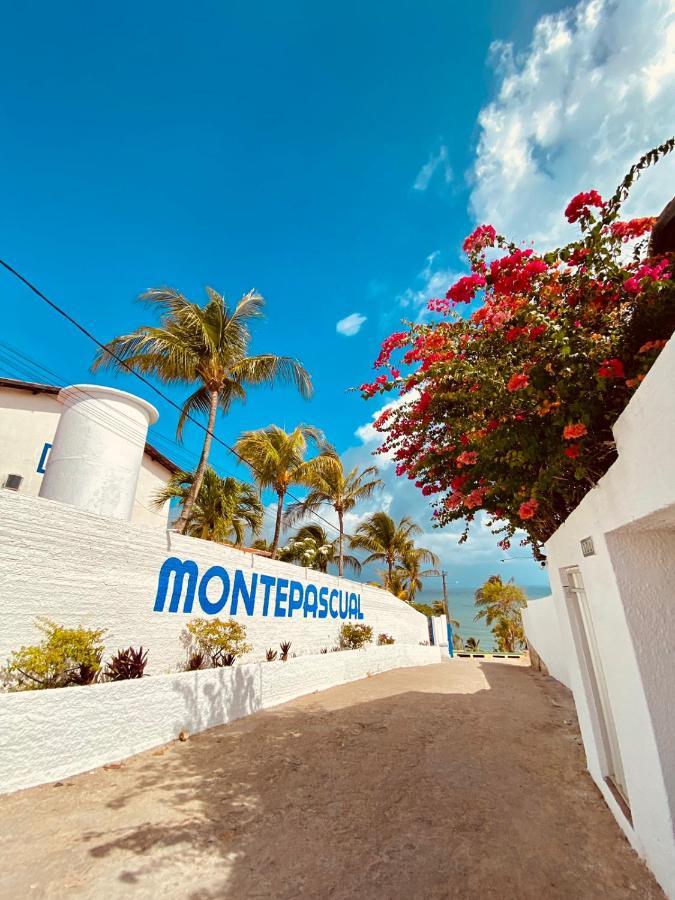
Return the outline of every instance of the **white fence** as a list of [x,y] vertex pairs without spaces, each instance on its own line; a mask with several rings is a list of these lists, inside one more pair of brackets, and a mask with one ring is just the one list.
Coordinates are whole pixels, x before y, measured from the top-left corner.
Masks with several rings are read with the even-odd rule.
[[439,663],[440,648],[416,645],[394,645],[300,657],[283,662],[261,663],[149,677],[131,681],[0,695],[0,792],[7,792],[71,776],[173,740],[184,729],[193,734],[313,692],[395,668]]
[[550,675],[569,688],[570,684],[567,663],[568,649],[562,635],[554,602],[552,596],[528,601],[527,608],[522,610],[523,626],[530,649],[534,649],[546,666]]

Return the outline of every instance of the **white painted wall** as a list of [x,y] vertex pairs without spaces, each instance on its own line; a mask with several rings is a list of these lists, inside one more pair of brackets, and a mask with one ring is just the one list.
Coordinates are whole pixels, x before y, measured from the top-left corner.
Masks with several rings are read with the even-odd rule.
[[[56,394],[23,389],[0,387],[0,486],[4,485],[7,475],[14,472],[24,477],[20,492],[29,496],[38,496],[44,475],[37,470],[44,445],[53,443],[62,409]],[[157,490],[166,484],[171,472],[145,453],[139,475],[131,521],[151,528],[166,529],[169,510],[168,502],[160,511],[155,510],[152,501]]]
[[[644,858],[669,896],[675,897],[675,706],[673,699],[675,681],[675,340],[670,341],[614,426],[618,460],[546,544],[548,566],[559,631],[557,638],[564,649],[570,685],[573,690],[590,773],[631,843]],[[627,821],[606,783],[607,765],[587,671],[574,630],[567,585],[569,567],[578,567],[584,584],[623,763],[633,823]],[[592,536],[596,554],[584,558],[579,541]]]
[[533,600],[528,600],[527,608],[522,610],[523,625],[528,643],[537,653],[546,665],[550,675],[566,686],[570,688],[567,660],[569,653],[569,648],[562,638],[558,615],[553,598],[550,596]]
[[[56,502],[0,490],[0,603],[5,613],[0,619],[0,664],[14,648],[37,640],[33,619],[40,614],[55,619],[64,625],[108,628],[107,647],[110,652],[131,645],[149,648],[148,672],[157,673],[176,669],[184,663],[186,653],[180,639],[190,618],[204,615],[196,598],[192,616],[182,612],[170,613],[168,597],[164,612],[153,611],[160,569],[168,557],[195,561],[202,576],[211,565],[223,566],[233,578],[233,571],[241,568],[249,585],[253,576],[269,575],[360,593],[364,623],[373,626],[374,640],[381,631],[392,635],[398,643],[417,644],[428,639],[427,618],[386,591],[272,560],[210,542],[96,516]],[[292,641],[292,652],[308,654],[336,644],[342,619],[305,617],[300,613],[284,618],[262,615],[260,597],[251,618],[241,606],[236,616],[247,626],[247,638],[253,645],[252,659],[262,658],[267,647],[277,647],[281,641]],[[227,618],[231,612],[229,601],[220,616]]]
[[262,663],[144,678],[139,680],[89,686],[0,695],[0,794],[60,779],[121,759],[175,739],[183,728],[193,734],[301,696],[394,668],[439,663],[440,655],[438,648],[415,645],[393,645],[292,659],[287,662]]

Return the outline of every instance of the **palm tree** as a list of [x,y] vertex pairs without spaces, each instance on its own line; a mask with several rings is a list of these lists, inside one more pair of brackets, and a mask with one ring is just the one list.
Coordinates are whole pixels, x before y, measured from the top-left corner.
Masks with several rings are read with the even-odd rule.
[[[272,555],[276,554],[280,536],[285,495],[292,484],[309,486],[317,476],[317,472],[335,464],[335,451],[326,441],[321,431],[310,425],[298,425],[290,434],[275,424],[266,428],[242,433],[235,445],[235,450],[242,460],[248,465],[261,488],[272,488],[278,496],[275,530],[271,548]],[[318,455],[306,461],[305,457],[310,442],[316,446]]]
[[[248,530],[255,536],[261,531],[264,514],[262,503],[253,487],[233,477],[220,478],[212,468],[207,466],[199,492],[190,512],[185,531],[188,535],[222,543],[243,544]],[[195,480],[195,474],[186,472],[176,472],[163,489],[157,492],[154,501],[156,506],[160,507],[169,500],[176,499],[184,506]]]
[[184,532],[206,470],[218,408],[227,413],[232,401],[246,399],[246,387],[262,384],[293,383],[305,399],[312,395],[311,377],[297,360],[272,354],[249,356],[250,323],[263,315],[264,299],[254,291],[245,294],[233,309],[213,288],[206,288],[208,300],[204,306],[192,302],[172,288],[157,288],[147,292],[139,298],[159,311],[160,325],[143,325],[128,334],[115,338],[96,354],[92,371],[107,367],[120,371],[129,370],[145,375],[153,375],[166,384],[197,385],[196,390],[184,401],[177,427],[177,439],[181,440],[185,423],[196,415],[207,415],[207,425],[201,454],[192,484],[176,526],[177,532]]
[[416,594],[423,587],[422,577],[438,574],[435,569],[422,569],[423,563],[429,563],[433,565],[438,565],[439,559],[433,552],[425,548],[418,547],[411,543],[401,554],[401,560],[398,566],[405,580],[407,591],[407,598],[409,602],[414,601]]
[[366,551],[370,554],[363,563],[367,564],[374,561],[386,563],[387,569],[386,578],[391,583],[396,563],[402,560],[405,553],[413,544],[413,537],[421,532],[421,528],[409,517],[405,516],[397,523],[386,512],[376,512],[363,522],[357,529],[350,542],[352,548]]
[[473,621],[485,619],[487,625],[491,626],[494,622],[503,618],[514,620],[520,620],[520,610],[527,606],[527,598],[523,591],[511,580],[505,584],[499,575],[492,576],[475,592],[474,601],[479,610]]
[[[339,539],[330,539],[326,531],[319,524],[308,524],[299,528],[293,536],[290,543],[294,547],[288,554],[284,554],[280,557],[283,561],[287,555],[288,561],[295,562],[301,560],[297,553],[302,553],[303,549],[313,551],[315,557],[311,567],[319,571],[326,573],[330,564],[337,564],[339,551],[338,545]],[[344,554],[343,559],[344,565],[353,569],[357,575],[361,570],[360,562],[354,555]]]
[[356,466],[346,474],[341,460],[336,456],[335,464],[316,471],[308,493],[304,500],[290,506],[285,517],[288,524],[293,524],[311,512],[315,512],[324,504],[330,504],[337,514],[339,526],[338,551],[338,576],[342,577],[344,568],[344,514],[350,511],[361,501],[370,497],[383,482],[378,478],[372,478],[378,471],[375,466],[368,467],[360,472]]

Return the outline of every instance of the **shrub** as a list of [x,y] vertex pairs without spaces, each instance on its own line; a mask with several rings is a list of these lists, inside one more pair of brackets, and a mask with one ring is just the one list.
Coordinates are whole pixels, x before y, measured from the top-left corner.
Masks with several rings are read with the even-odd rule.
[[202,669],[204,667],[205,659],[204,653],[200,651],[190,653],[186,665],[186,671],[193,671]]
[[65,628],[46,618],[40,617],[35,622],[37,628],[45,637],[39,644],[24,646],[12,653],[4,673],[7,686],[16,690],[27,690],[89,684],[96,680],[101,668],[101,660],[104,649],[102,641],[106,629]]
[[292,646],[291,642],[280,642],[281,656],[281,661],[287,661],[288,659],[290,648]]
[[377,639],[377,646],[387,645],[391,645],[395,643],[395,639],[385,633],[381,633]]
[[270,648],[266,652],[266,660],[269,661],[274,661],[277,659],[278,653],[277,651]]
[[110,681],[118,681],[142,678],[147,661],[148,651],[141,646],[138,650],[131,647],[125,650],[119,650],[116,655],[112,657],[105,670],[105,678]]
[[320,649],[320,653],[323,654],[327,654],[328,652],[328,647],[324,647]]
[[[218,618],[210,619],[197,618],[187,624],[186,629],[197,649],[210,659],[213,667],[232,665],[236,658],[249,652],[253,648],[245,642],[246,634],[246,627],[232,618],[225,621]],[[228,661],[231,655],[232,660]]]
[[340,629],[340,647],[344,649],[358,649],[371,642],[373,637],[373,627],[362,624],[354,624],[345,622]]
[[504,551],[522,529],[537,556],[542,559],[541,547],[617,458],[612,426],[675,329],[675,259],[672,254],[651,258],[648,240],[655,218],[618,221],[621,204],[640,171],[674,148],[674,138],[639,159],[607,202],[594,190],[576,195],[565,212],[569,223],[577,222],[581,232],[574,242],[542,254],[519,247],[487,225],[480,226],[463,242],[470,272],[450,286],[445,297],[429,300],[429,310],[441,315],[435,320],[420,319],[385,339],[375,366],[390,370],[360,388],[365,398],[393,391],[401,397],[384,407],[374,426],[385,438],[377,452],[396,458],[396,474],[410,478],[432,502],[436,526],[465,520],[464,541],[471,522],[482,510]]

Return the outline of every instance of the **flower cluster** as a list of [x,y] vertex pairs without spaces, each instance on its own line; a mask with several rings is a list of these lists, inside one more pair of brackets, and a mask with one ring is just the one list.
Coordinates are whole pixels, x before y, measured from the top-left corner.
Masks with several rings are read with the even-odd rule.
[[[434,321],[411,324],[386,340],[375,364],[390,370],[360,389],[366,398],[395,391],[402,397],[375,420],[375,427],[384,440],[378,451],[394,458],[397,474],[410,478],[431,502],[434,524],[440,527],[454,520],[469,522],[482,510],[505,546],[518,530],[524,530],[536,553],[616,458],[611,427],[675,329],[675,261],[672,255],[647,259],[645,238],[654,224],[652,217],[620,221],[617,199],[606,204],[594,190],[578,194],[565,209],[568,221],[580,223],[581,237],[571,244],[542,255],[507,242],[490,226],[480,226],[463,242],[471,270],[448,289],[445,299],[432,299],[428,308],[442,316]],[[631,261],[627,261],[625,242],[636,241]],[[400,354],[402,374],[390,363],[394,353]],[[488,263],[483,252],[490,246],[495,255]]]

